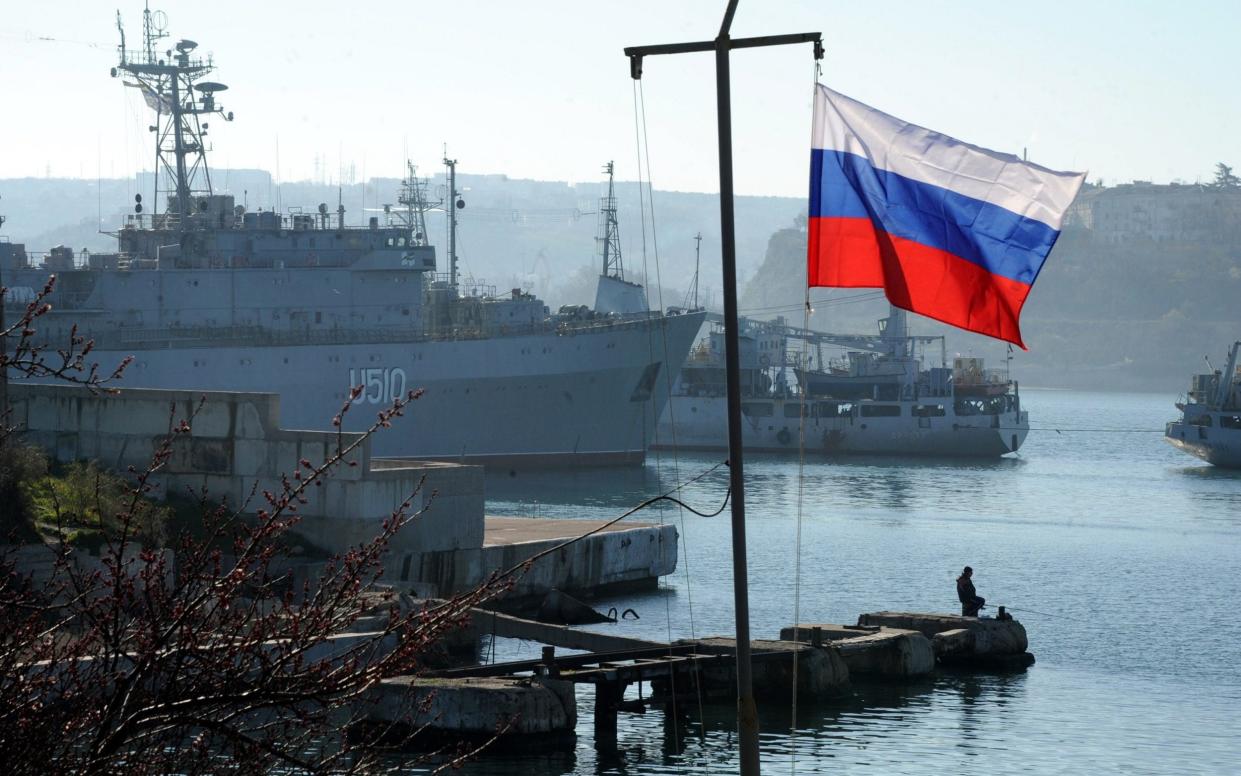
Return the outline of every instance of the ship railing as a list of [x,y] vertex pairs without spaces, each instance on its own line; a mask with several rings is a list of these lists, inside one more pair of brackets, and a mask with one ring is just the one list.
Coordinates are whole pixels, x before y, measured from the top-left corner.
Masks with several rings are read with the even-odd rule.
[[212,347],[235,344],[254,345],[304,345],[411,342],[478,339],[536,334],[552,334],[563,336],[639,327],[648,319],[636,320],[589,321],[572,323],[540,322],[517,326],[503,326],[498,329],[463,328],[417,331],[407,328],[312,328],[280,330],[256,326],[192,326],[120,329],[91,335],[98,350],[115,350],[128,348],[163,349],[178,347]]
[[139,230],[170,230],[177,229],[179,224],[179,217],[177,213],[165,212],[167,213],[132,213],[126,215],[123,228]]
[[[149,56],[147,51],[140,49],[124,49],[121,53],[122,65],[138,66],[151,65],[164,65],[164,61],[159,55]],[[213,65],[210,55],[205,59],[198,57],[187,57],[187,67],[197,69],[210,69]]]
[[165,349],[177,347],[210,347],[234,344],[257,345],[290,345],[347,344],[361,342],[393,342],[408,341],[415,338],[409,329],[324,329],[278,330],[254,326],[174,327],[152,329],[122,329],[93,336],[96,349],[112,350],[136,347],[151,349]]
[[[459,278],[457,284],[458,292],[461,297],[470,299],[485,300],[497,299],[497,288],[496,284],[490,284],[481,279],[468,278],[464,279]],[[453,281],[451,273],[436,272],[433,278],[433,283],[447,286]]]
[[[89,254],[86,250],[70,254],[58,254],[51,251],[42,252],[38,251],[25,251],[25,264],[18,268],[25,269],[42,269],[52,273],[69,269],[81,269],[86,268]],[[62,266],[66,261],[70,262],[71,266]]]
[[975,370],[963,369],[954,374],[954,383],[958,386],[972,386],[1003,385],[1011,382],[1008,373],[1002,369],[991,369]]
[[668,317],[653,311],[649,316],[641,315],[622,317],[606,317],[582,320],[557,320],[495,325],[439,327],[429,326],[424,333],[428,339],[472,339],[539,334],[556,334],[562,336],[573,336],[579,334],[641,327],[648,322]]

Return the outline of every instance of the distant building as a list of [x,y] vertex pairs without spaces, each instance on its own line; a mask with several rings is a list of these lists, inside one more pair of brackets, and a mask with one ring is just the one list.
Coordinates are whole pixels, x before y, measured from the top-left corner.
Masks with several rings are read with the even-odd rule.
[[1241,228],[1241,188],[1219,188],[1197,184],[1154,184],[1145,180],[1111,187],[1085,186],[1066,216],[1065,225],[1066,230],[1089,230],[1093,239],[1111,244],[1129,243],[1138,240],[1189,242],[1214,242],[1236,235]]

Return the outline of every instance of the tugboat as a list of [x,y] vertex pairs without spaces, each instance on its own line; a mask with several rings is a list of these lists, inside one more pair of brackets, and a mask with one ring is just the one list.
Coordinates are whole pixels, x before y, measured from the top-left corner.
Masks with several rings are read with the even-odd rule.
[[[743,320],[741,337],[743,440],[748,450],[771,452],[794,452],[804,450],[826,454],[890,454],[953,457],[998,457],[1018,450],[1028,434],[1028,413],[1021,408],[1018,386],[1004,371],[986,369],[981,358],[955,358],[948,368],[943,337],[908,336],[905,311],[892,306],[888,317],[880,321],[880,335],[836,335],[793,328],[782,323]],[[664,448],[727,450],[723,333],[715,330],[692,350],[657,428],[657,445]],[[915,346],[939,344],[941,365],[924,370]],[[848,349],[840,361],[824,362],[822,345],[842,346]],[[801,350],[789,346],[796,341],[805,344]]]
[[[208,136],[234,117],[219,105],[227,86],[207,78],[217,64],[191,40],[169,41],[164,13],[146,10],[139,49],[127,48],[122,25],[119,59],[111,74],[139,92],[154,113],[155,196],[136,196],[133,212],[116,232],[116,253],[77,254],[62,246],[38,255],[12,243],[0,246],[0,270],[15,308],[57,275],[53,310],[40,320],[39,335],[48,342],[63,342],[73,333],[93,339],[92,359],[108,370],[131,354],[135,358],[123,376],[123,387],[278,393],[283,423],[292,428],[326,428],[356,386],[363,386],[344,422],[353,431],[373,422],[375,411],[412,388],[425,390],[392,431],[375,437],[375,455],[534,465],[641,463],[668,395],[665,369],[676,369],[688,354],[705,316],[701,313],[667,315],[648,309],[642,287],[624,280],[615,228],[616,201],[610,185],[604,205],[600,310],[574,306],[552,314],[543,301],[520,289],[501,289],[461,277],[457,270],[455,213],[466,204],[455,183],[456,160],[444,159],[448,186],[443,203],[427,203],[425,184],[410,166],[396,206],[360,225],[348,224],[344,206],[254,210],[213,186],[207,162]],[[435,247],[428,240],[423,213],[438,204],[449,216],[448,272],[438,272]]]
[[1231,345],[1226,370],[1193,376],[1187,399],[1174,405],[1182,412],[1182,419],[1166,424],[1165,439],[1180,450],[1222,468],[1241,469],[1241,369],[1238,364],[1241,345],[1239,340]]

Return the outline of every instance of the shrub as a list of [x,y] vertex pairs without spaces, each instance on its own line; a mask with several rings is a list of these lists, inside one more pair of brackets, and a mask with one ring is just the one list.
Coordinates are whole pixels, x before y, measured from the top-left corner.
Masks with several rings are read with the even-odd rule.
[[16,543],[32,541],[39,537],[34,524],[33,509],[25,486],[46,476],[48,468],[47,458],[41,449],[9,439],[0,444],[0,543],[12,542]]
[[26,482],[24,489],[31,516],[35,525],[61,534],[72,543],[93,550],[101,545],[108,534],[119,529],[121,515],[131,516],[129,525],[134,537],[146,546],[155,547],[164,545],[167,523],[173,511],[168,506],[151,502],[136,492],[135,486],[120,476],[102,470],[93,462],[75,462],[68,465],[60,475],[48,475]]

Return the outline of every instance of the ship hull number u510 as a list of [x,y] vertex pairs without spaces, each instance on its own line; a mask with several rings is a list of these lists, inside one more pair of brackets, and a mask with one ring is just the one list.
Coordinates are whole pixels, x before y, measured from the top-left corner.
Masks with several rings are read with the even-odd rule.
[[405,395],[407,388],[406,372],[401,368],[374,368],[356,369],[350,368],[349,373],[349,387],[363,386],[363,391],[352,403],[357,404],[389,404],[397,398]]

